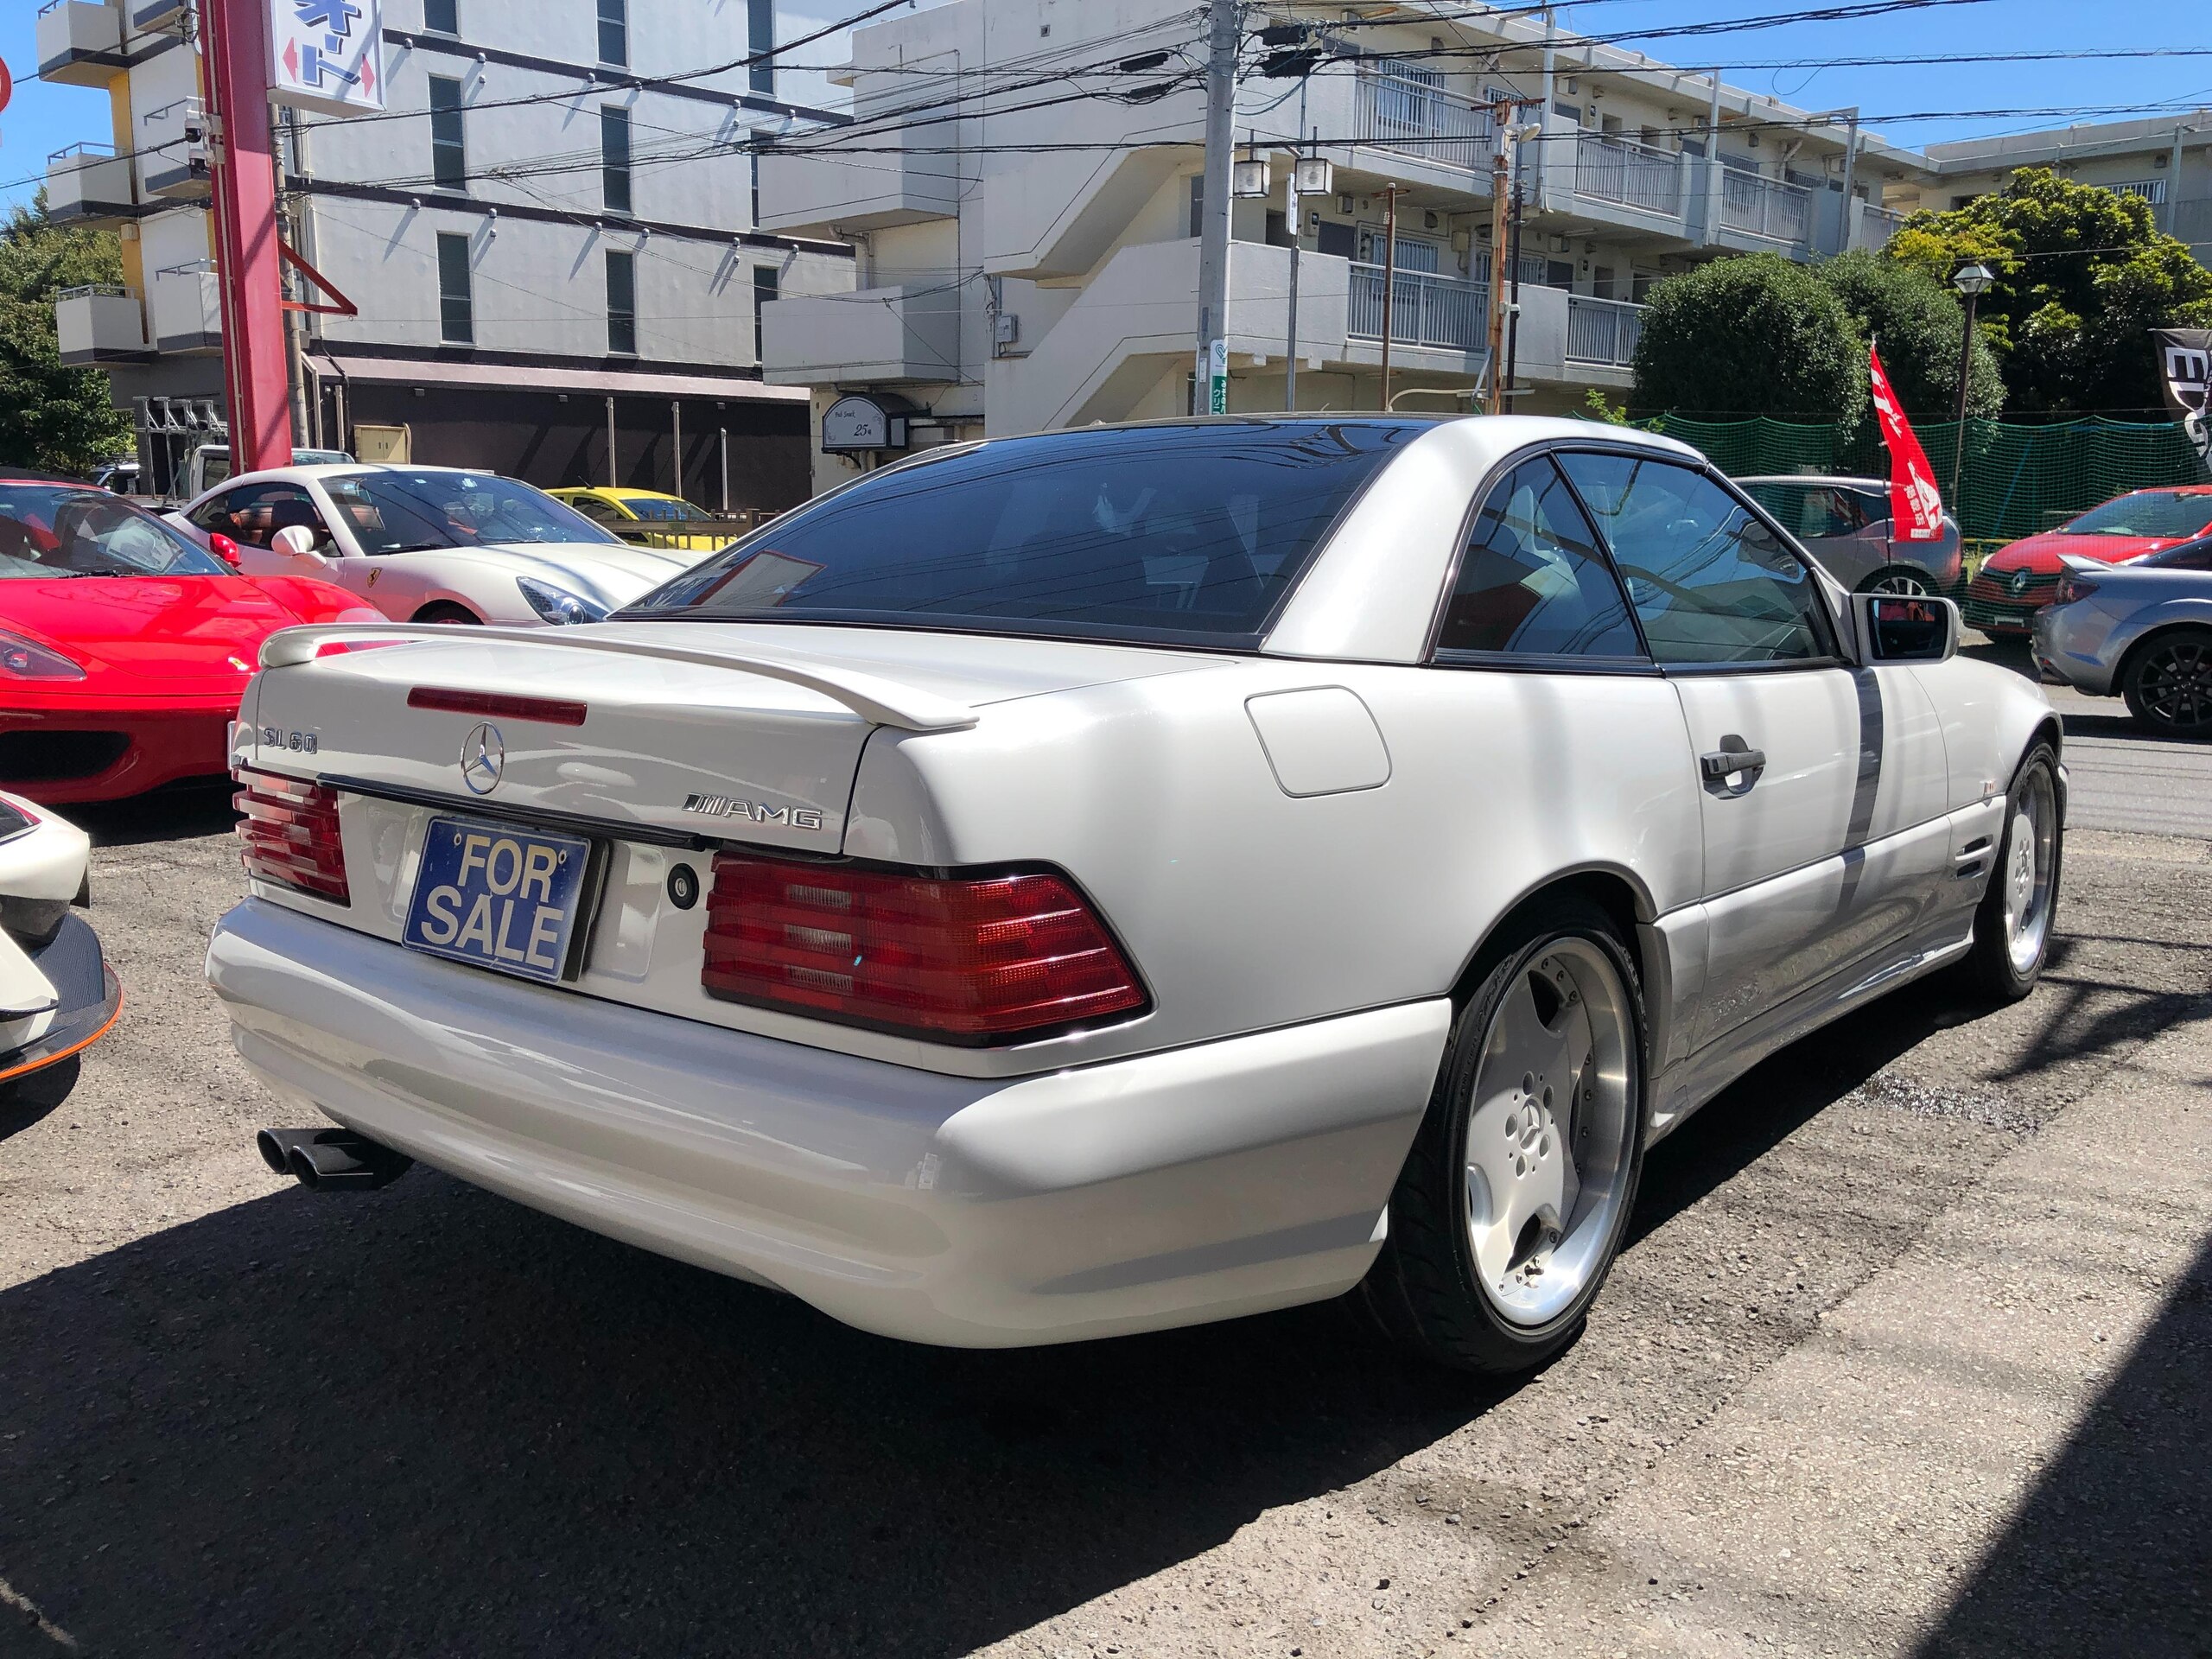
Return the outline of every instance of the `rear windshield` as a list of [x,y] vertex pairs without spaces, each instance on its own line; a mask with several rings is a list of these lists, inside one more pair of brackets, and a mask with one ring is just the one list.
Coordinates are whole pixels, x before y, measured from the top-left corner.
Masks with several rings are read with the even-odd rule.
[[2158,539],[2196,537],[2212,529],[2212,493],[2147,491],[2125,495],[2088,511],[2063,526],[2068,533],[2091,533]]
[[1423,429],[1420,423],[1302,421],[1085,429],[999,441],[871,477],[785,516],[645,596],[623,615],[842,622],[1237,646],[1255,646],[1337,515],[1377,469]]

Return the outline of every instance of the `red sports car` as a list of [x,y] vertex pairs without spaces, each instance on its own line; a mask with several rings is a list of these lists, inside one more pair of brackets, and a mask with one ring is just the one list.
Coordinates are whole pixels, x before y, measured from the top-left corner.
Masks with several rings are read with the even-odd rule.
[[104,490],[0,474],[0,786],[48,804],[113,798],[227,769],[227,731],[266,634],[296,624],[382,619],[340,588],[305,577],[245,577],[204,550],[155,516]]
[[1968,585],[1961,606],[1965,621],[1992,634],[2027,634],[2037,612],[2053,601],[2063,570],[2061,559],[2069,554],[2111,563],[2127,562],[2212,532],[2212,484],[2139,490],[2114,498],[2055,529],[2008,544],[1990,557]]

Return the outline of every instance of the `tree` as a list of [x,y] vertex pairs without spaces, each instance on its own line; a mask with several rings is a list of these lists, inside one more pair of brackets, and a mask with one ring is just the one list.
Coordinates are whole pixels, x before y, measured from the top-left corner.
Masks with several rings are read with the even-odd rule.
[[17,207],[0,230],[0,463],[79,473],[128,447],[132,427],[127,416],[114,406],[107,377],[97,369],[64,366],[60,360],[54,305],[60,289],[82,284],[121,283],[120,245],[112,232],[55,226],[47,219],[43,192],[30,207]]
[[1980,326],[1998,353],[2012,408],[2037,413],[2098,412],[2155,416],[2162,404],[2158,365],[2145,332],[2154,327],[2183,326],[2212,311],[2212,271],[2196,263],[2186,245],[2156,230],[2151,207],[2141,199],[2063,180],[2047,168],[2023,168],[2001,190],[1952,210],[1910,215],[1885,250],[1885,258],[1945,283],[1963,264],[1980,262],[1998,277],[1980,302]]
[[[1922,420],[1950,421],[1955,416],[1959,360],[1965,328],[1964,306],[1949,282],[1936,278],[1924,269],[1862,250],[1847,252],[1815,268],[1816,276],[1840,299],[1862,338],[1878,346],[1887,375],[1909,415]],[[1970,418],[1994,418],[2004,406],[2006,393],[1995,353],[1977,327],[1969,365],[1967,410]]]
[[1634,357],[1632,405],[1641,411],[1711,416],[1796,416],[1855,426],[1868,404],[1864,342],[1841,299],[1811,270],[1770,252],[1719,259],[1658,283],[1652,290]]

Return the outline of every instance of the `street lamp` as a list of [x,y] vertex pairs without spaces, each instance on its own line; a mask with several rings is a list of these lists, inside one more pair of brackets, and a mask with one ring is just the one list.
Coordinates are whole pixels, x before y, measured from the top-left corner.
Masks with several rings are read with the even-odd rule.
[[1987,267],[1974,262],[1955,271],[1952,283],[1965,300],[1965,319],[1957,388],[1952,511],[1963,535],[1962,489],[1963,448],[1968,403],[1969,380],[1976,309],[1979,296],[1992,286],[1996,278]]

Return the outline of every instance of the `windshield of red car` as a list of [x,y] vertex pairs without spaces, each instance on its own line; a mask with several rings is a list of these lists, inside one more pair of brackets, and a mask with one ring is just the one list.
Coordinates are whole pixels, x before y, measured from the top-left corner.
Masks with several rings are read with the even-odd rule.
[[2158,491],[2132,493],[2105,503],[2065,524],[2066,533],[2123,536],[2155,539],[2193,537],[2212,531],[2212,493]]
[[1250,648],[1255,645],[1338,516],[1362,486],[1425,428],[1416,423],[1350,418],[1080,429],[991,442],[873,474],[781,518],[639,601],[624,617],[828,622]]
[[567,506],[530,486],[492,474],[436,469],[388,471],[322,476],[321,486],[365,555],[520,543],[614,543],[619,539]]
[[0,482],[0,578],[38,578],[202,575],[232,575],[227,567],[158,518],[105,491],[87,487]]

